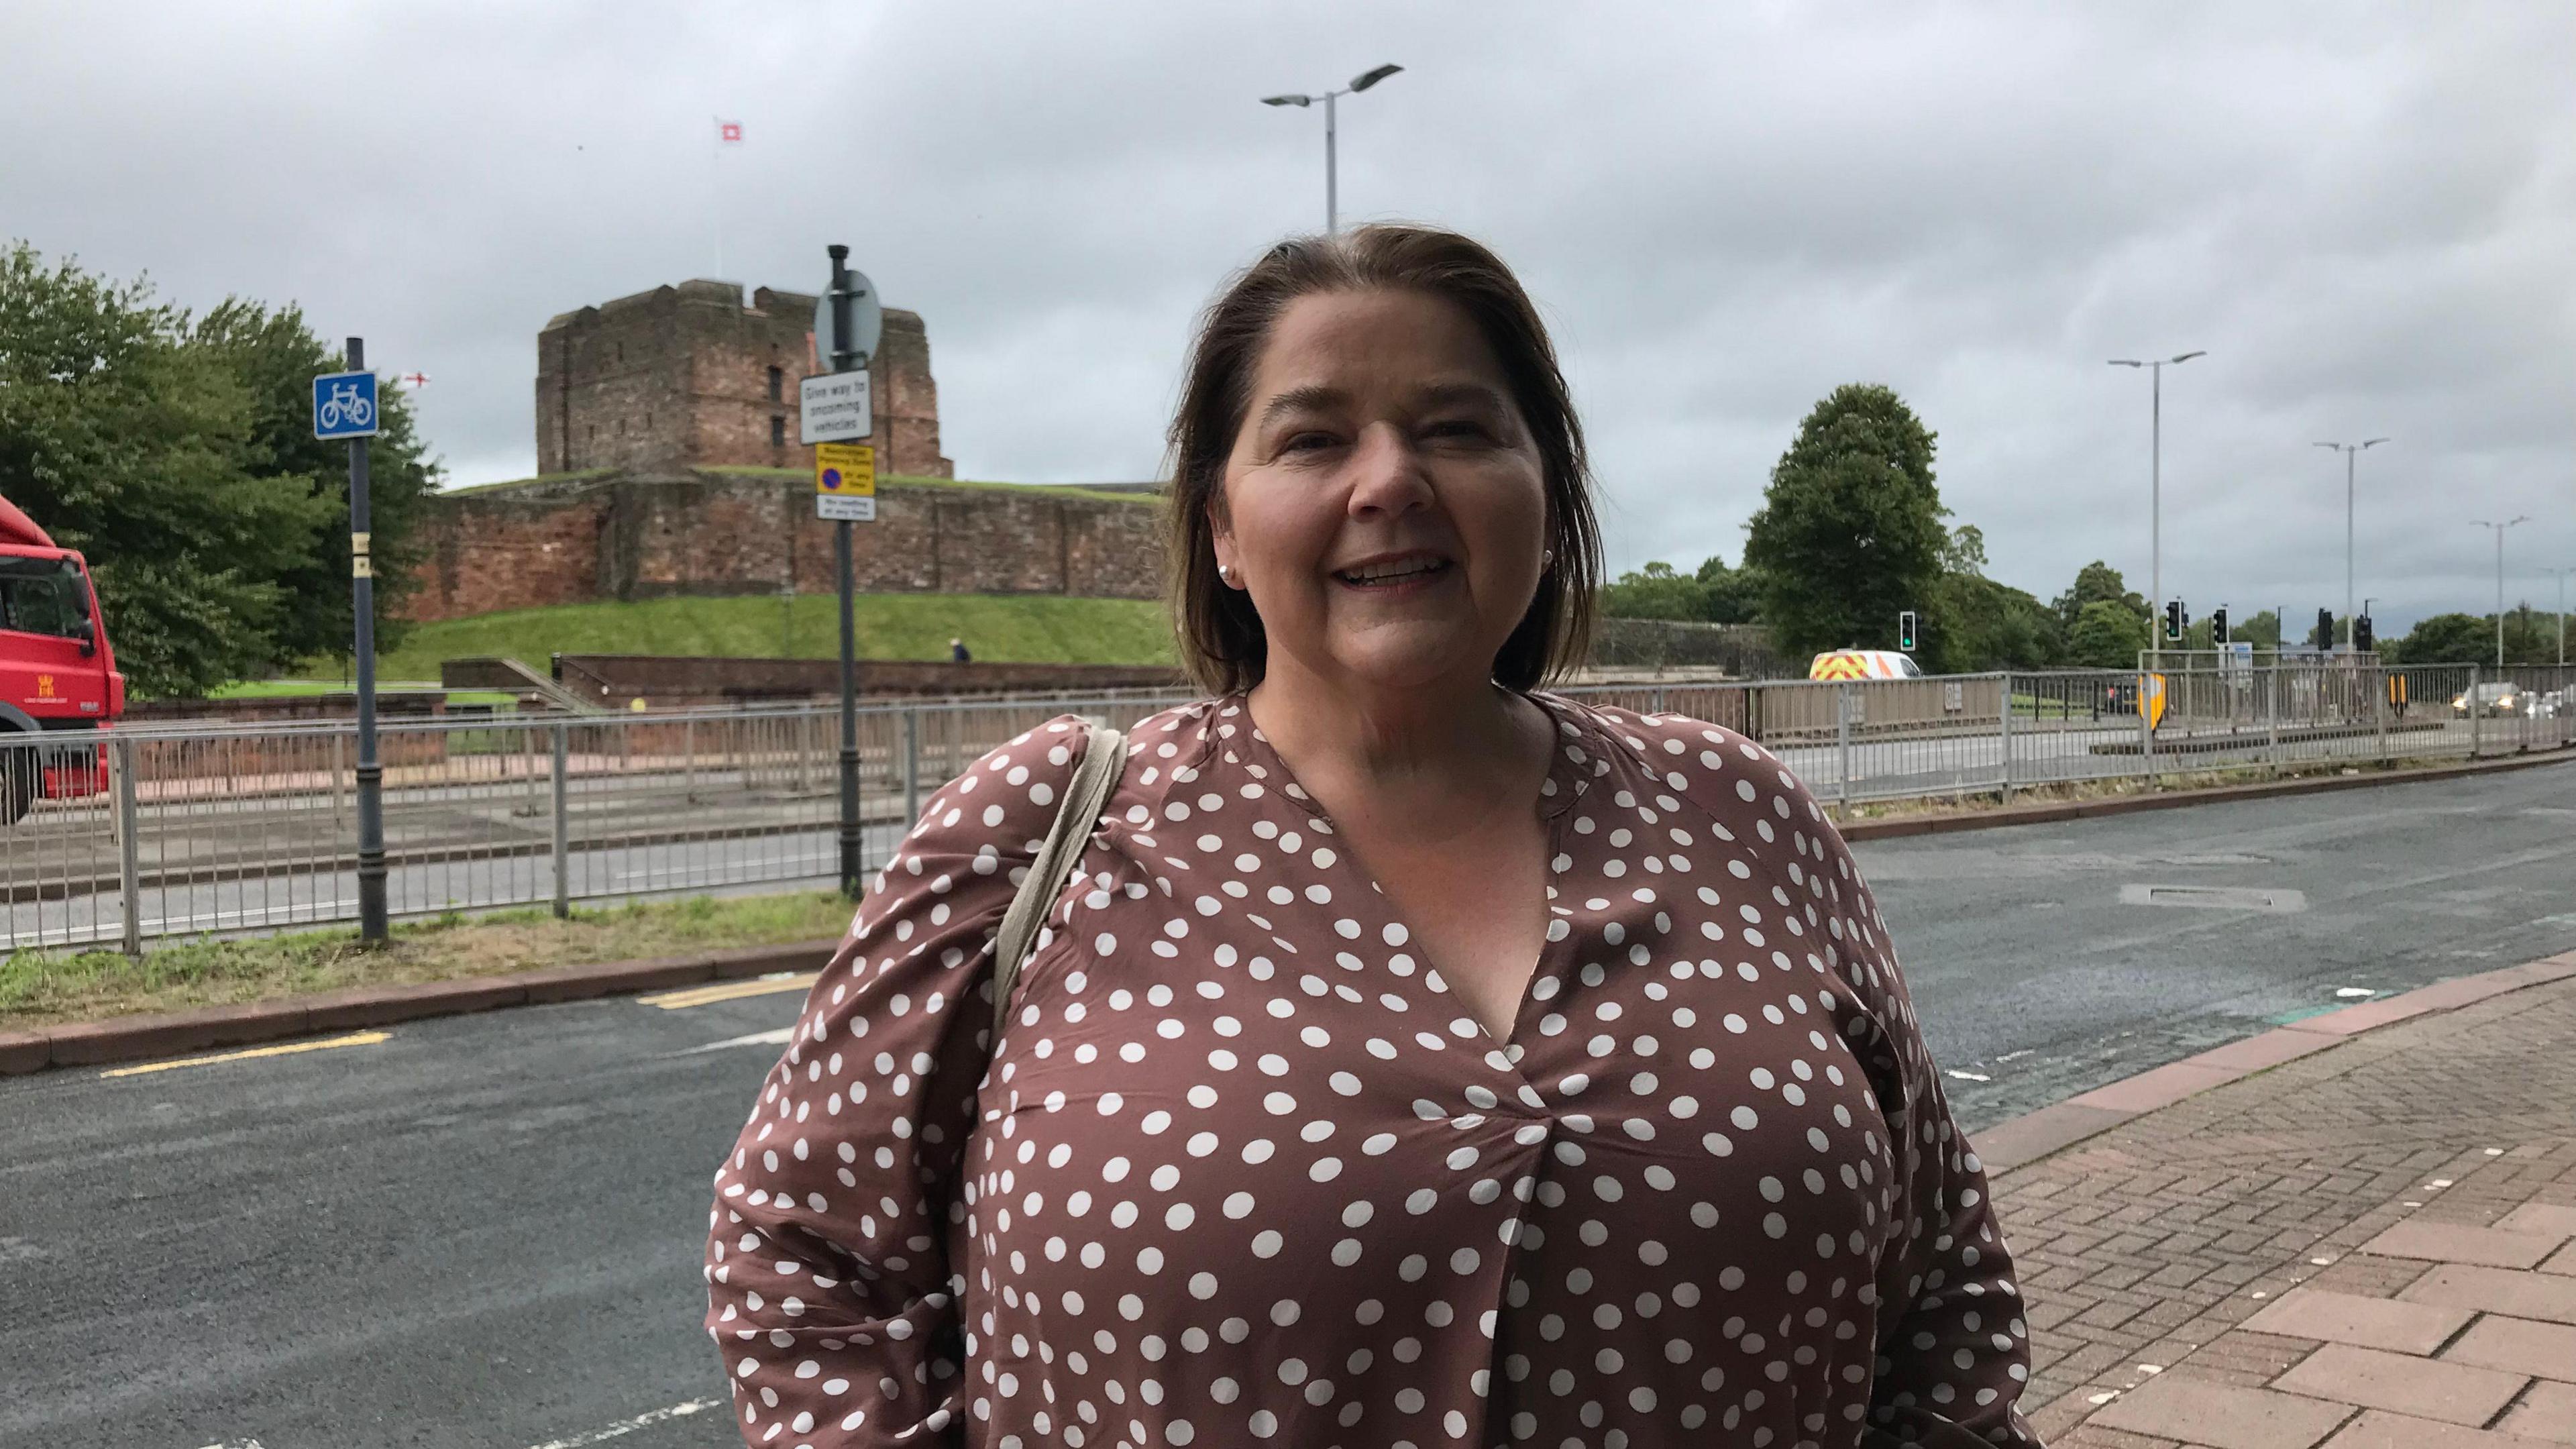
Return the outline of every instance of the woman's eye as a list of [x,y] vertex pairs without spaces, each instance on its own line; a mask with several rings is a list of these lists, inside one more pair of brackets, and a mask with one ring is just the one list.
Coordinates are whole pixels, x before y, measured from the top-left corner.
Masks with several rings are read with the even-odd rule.
[[1319,448],[1331,446],[1335,440],[1329,434],[1316,431],[1301,431],[1289,435],[1282,443],[1282,452],[1310,451]]
[[1481,423],[1471,419],[1452,419],[1433,423],[1426,431],[1429,436],[1440,438],[1458,438],[1473,441],[1488,438],[1490,433]]

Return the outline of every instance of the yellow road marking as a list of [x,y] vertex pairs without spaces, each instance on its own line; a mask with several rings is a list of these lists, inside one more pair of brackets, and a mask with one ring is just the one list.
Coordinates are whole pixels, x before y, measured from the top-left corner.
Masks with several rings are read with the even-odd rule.
[[339,1037],[248,1049],[232,1052],[171,1060],[102,1071],[99,1075],[104,1079],[152,1073],[173,1069],[347,1047],[377,1044],[389,1039],[391,1033],[379,1030],[356,1033]]
[[638,997],[640,1003],[666,1010],[684,1009],[723,1001],[768,994],[807,991],[819,976],[819,972],[766,977],[677,990]]

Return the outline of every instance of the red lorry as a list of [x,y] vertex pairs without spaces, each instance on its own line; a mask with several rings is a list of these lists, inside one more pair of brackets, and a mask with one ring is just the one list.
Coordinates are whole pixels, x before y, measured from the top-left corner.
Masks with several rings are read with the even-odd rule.
[[57,547],[49,535],[20,509],[0,497],[0,825],[16,825],[37,798],[69,798],[97,793],[106,787],[104,748],[95,738],[96,730],[122,717],[126,686],[103,628],[95,590],[81,553]]

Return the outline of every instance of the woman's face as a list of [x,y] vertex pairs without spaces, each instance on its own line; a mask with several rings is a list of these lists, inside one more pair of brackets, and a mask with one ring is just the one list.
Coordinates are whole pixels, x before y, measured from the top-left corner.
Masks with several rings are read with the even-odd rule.
[[1532,600],[1541,571],[1547,514],[1542,464],[1500,367],[1472,320],[1447,301],[1416,292],[1364,291],[1306,295],[1282,312],[1255,366],[1248,410],[1226,466],[1223,509],[1215,522],[1215,554],[1261,615],[1274,667],[1283,653],[1318,676],[1374,687],[1417,685],[1457,674],[1481,681]]

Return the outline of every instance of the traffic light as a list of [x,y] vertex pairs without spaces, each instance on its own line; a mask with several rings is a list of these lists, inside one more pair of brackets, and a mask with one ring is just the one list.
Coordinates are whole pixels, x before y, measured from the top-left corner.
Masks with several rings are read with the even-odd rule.
[[2218,606],[2213,612],[2211,619],[2211,637],[2213,646],[2223,648],[2228,642],[2228,609],[2224,606]]
[[2187,618],[2182,601],[2177,599],[2168,602],[2166,606],[2164,638],[2168,644],[2177,644],[2182,640],[2187,623]]
[[2331,609],[2319,608],[2317,616],[2317,623],[2315,633],[2315,647],[2320,651],[2331,651],[2333,642],[2333,617]]
[[2353,647],[2358,652],[2368,652],[2374,650],[2375,644],[2372,621],[2367,614],[2356,616],[2353,622]]
[[1915,610],[1904,610],[1899,613],[1898,630],[1898,650],[1912,654],[1917,648],[1917,615]]

